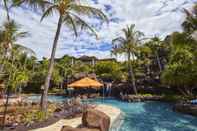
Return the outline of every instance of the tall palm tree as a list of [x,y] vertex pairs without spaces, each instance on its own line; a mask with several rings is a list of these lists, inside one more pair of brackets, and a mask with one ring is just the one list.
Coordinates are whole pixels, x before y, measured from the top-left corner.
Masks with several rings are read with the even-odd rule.
[[131,61],[134,61],[136,59],[135,56],[135,55],[139,50],[138,46],[141,40],[140,39],[143,35],[143,33],[139,31],[135,31],[135,25],[131,25],[126,28],[122,30],[124,34],[124,37],[120,36],[121,37],[118,37],[112,41],[113,45],[112,53],[116,55],[119,54],[125,54],[127,55],[128,65],[128,82],[131,83],[135,94],[137,94],[136,81],[133,66]]
[[61,29],[63,24],[65,24],[73,30],[74,30],[75,35],[78,36],[77,27],[80,26],[82,30],[83,29],[87,29],[97,36],[97,35],[94,29],[79,16],[81,16],[85,15],[90,16],[94,16],[101,19],[102,20],[107,20],[106,16],[105,15],[101,10],[94,8],[90,6],[81,4],[79,0],[52,0],[50,4],[49,5],[48,9],[46,9],[41,19],[41,21],[48,16],[53,14],[54,13],[58,13],[58,23],[56,32],[55,37],[53,42],[53,46],[51,55],[50,60],[48,72],[44,85],[44,88],[43,93],[41,99],[41,110],[46,113],[47,111],[47,98],[48,90],[52,73],[53,72],[55,53],[56,55],[56,49],[58,44],[58,40],[60,35]]
[[148,44],[148,45],[152,51],[154,56],[156,57],[156,60],[159,68],[159,72],[161,73],[163,68],[162,65],[161,60],[159,54],[159,53],[161,46],[161,40],[157,37],[153,37],[149,43]]
[[[3,53],[1,54],[2,64],[1,62],[0,72],[2,72],[3,66],[3,62],[12,54],[10,54],[13,46],[18,40],[19,39],[27,36],[27,32],[23,32],[19,31],[19,27],[18,26],[15,22],[16,21],[11,20],[10,21],[6,21],[2,27],[2,30],[0,30],[0,43],[2,48],[3,46]],[[24,49],[26,47],[18,45],[19,46]]]
[[[18,39],[25,37],[28,34],[25,32],[20,32],[18,27],[14,21],[10,20],[5,22],[2,28],[2,30],[0,30],[0,43],[2,48],[3,46],[3,52],[1,55],[1,65],[0,72],[4,71],[8,78],[7,79],[7,84],[6,84],[8,88],[7,89],[7,96],[4,113],[4,120],[7,110],[8,103],[9,99],[8,99],[9,94],[10,84],[12,80],[10,79],[13,78],[15,76],[15,72],[14,74],[11,69],[13,69],[13,71],[17,71],[17,66],[14,66],[17,64],[14,60],[15,60],[14,57],[16,57],[16,53],[18,54],[21,52],[25,53],[26,52],[31,52],[31,54],[34,54],[34,52],[30,49],[24,46],[17,44]],[[8,58],[12,57],[11,58],[13,59],[6,59]],[[20,66],[18,66],[18,67],[22,67]],[[5,75],[1,76],[4,77],[4,76]],[[8,69],[7,71],[5,70]]]

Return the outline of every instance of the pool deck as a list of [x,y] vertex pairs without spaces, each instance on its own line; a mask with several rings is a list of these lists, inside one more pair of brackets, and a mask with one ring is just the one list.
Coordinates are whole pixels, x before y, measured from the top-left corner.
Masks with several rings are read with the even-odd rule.
[[[61,131],[61,128],[64,126],[70,126],[75,128],[79,126],[80,125],[81,125],[82,118],[80,117],[76,118],[70,119],[62,119],[57,122],[56,123],[51,125],[47,127],[31,130],[32,131]],[[107,105],[103,105],[104,104],[100,105],[96,105],[98,106],[94,109],[96,109],[103,112],[110,117],[110,125],[111,127],[113,123],[117,121],[117,120],[121,115],[122,114],[120,110],[120,109]]]

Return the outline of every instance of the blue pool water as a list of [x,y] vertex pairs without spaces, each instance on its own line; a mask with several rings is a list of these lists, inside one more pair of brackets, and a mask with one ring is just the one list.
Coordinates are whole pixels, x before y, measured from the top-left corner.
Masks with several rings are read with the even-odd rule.
[[[62,96],[49,95],[48,98],[49,101],[52,102],[56,102],[60,103],[66,100],[67,99],[69,98]],[[29,101],[36,102],[40,100],[41,98],[41,96],[39,95],[35,95],[27,97],[28,102]]]
[[[119,130],[118,128],[114,129],[112,130],[114,131],[197,131],[197,118],[191,116],[173,112],[172,109],[172,105],[166,103],[158,102],[150,102],[130,103],[124,102],[113,99],[91,99],[93,100],[88,100],[88,102],[96,104],[105,104],[113,106],[119,108],[124,114],[122,119],[122,123]],[[60,102],[66,98],[59,96],[49,96],[49,99],[51,99],[51,101],[56,101]]]

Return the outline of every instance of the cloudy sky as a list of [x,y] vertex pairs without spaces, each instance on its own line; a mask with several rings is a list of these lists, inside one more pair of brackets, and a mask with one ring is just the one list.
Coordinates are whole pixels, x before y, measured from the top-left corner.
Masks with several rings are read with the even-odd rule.
[[[80,36],[76,39],[73,35],[73,32],[64,26],[60,38],[57,52],[55,57],[60,57],[66,54],[75,56],[90,55],[96,56],[100,58],[105,58],[110,57],[111,41],[112,39],[121,34],[121,29],[130,24],[135,24],[137,29],[145,33],[147,37],[153,36],[155,35],[163,37],[174,31],[181,31],[181,24],[185,17],[183,12],[183,8],[191,9],[192,6],[197,0],[85,0],[84,3],[88,4],[101,9],[106,13],[110,21],[109,24],[102,24],[97,19],[93,18],[85,18],[88,22],[96,28],[99,36],[98,40],[94,39],[96,38],[87,33],[81,32]],[[18,42],[34,50],[37,54],[38,58],[46,57],[50,56],[51,49],[54,36],[57,24],[57,16],[52,16],[46,19],[40,24],[40,20],[41,14],[32,10],[31,10],[24,6],[18,8],[13,8],[11,11],[11,18],[15,20],[19,24],[20,24],[23,31],[28,31],[30,34],[30,36]],[[0,23],[2,23],[5,19],[6,14],[3,8],[2,0],[1,0],[0,5]]]

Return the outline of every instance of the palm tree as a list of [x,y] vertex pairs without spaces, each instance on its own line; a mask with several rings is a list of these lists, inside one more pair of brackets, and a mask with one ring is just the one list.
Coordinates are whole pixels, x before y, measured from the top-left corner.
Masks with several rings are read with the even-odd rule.
[[[19,63],[15,61],[15,57],[20,53],[25,53],[31,52],[29,53],[34,54],[34,52],[30,49],[24,46],[17,44],[17,40],[26,36],[28,34],[25,32],[20,32],[18,27],[14,21],[8,21],[6,22],[5,22],[3,27],[1,31],[0,29],[0,41],[1,47],[3,47],[4,52],[0,55],[2,56],[1,61],[1,67],[0,72],[4,71],[2,77],[5,79],[7,79],[7,85],[6,83],[7,89],[7,96],[4,113],[4,121],[5,119],[5,115],[6,115],[9,98],[8,96],[9,96],[10,87],[15,87],[16,85],[17,84],[12,81],[18,82],[22,81],[21,78],[17,80],[16,79],[15,81],[16,76],[20,76],[21,77],[21,75],[17,75],[16,72],[18,71],[18,67],[23,67],[23,66],[16,64]],[[23,70],[19,71],[21,72],[25,71]],[[10,58],[12,59],[7,59]],[[22,74],[24,74],[23,72]],[[11,83],[13,84],[10,84]]]
[[[12,20],[10,21],[5,22],[2,28],[4,29],[0,30],[0,43],[3,48],[3,54],[0,56],[2,56],[1,60],[2,58],[2,64],[0,68],[0,72],[2,72],[3,66],[3,62],[12,54],[10,54],[13,46],[18,40],[19,39],[27,36],[27,32],[20,32],[19,29],[18,25],[15,23],[16,22]],[[18,45],[19,46],[24,49],[26,47]]]
[[90,6],[84,5],[79,2],[79,0],[52,0],[52,3],[50,3],[48,9],[46,9],[41,19],[41,21],[48,16],[53,14],[54,13],[58,13],[58,23],[56,32],[55,37],[53,43],[52,53],[51,54],[49,66],[47,77],[46,77],[44,85],[44,90],[41,99],[41,110],[45,112],[46,114],[47,110],[47,98],[48,90],[52,73],[53,72],[55,53],[56,55],[56,50],[62,26],[64,24],[68,25],[69,28],[70,26],[72,30],[74,30],[75,35],[78,36],[77,27],[80,26],[82,30],[83,29],[87,29],[97,36],[95,30],[83,20],[80,16],[80,15],[95,16],[98,18],[100,18],[102,20],[107,20],[106,16],[105,15],[101,10],[94,8]]
[[156,60],[159,68],[159,72],[161,73],[163,68],[161,63],[161,59],[160,58],[159,53],[161,46],[161,40],[157,37],[153,37],[155,38],[152,38],[150,42],[149,41],[148,45],[152,51],[154,56],[156,57]]
[[135,94],[137,94],[136,82],[134,72],[134,71],[131,60],[132,61],[136,60],[135,55],[139,50],[138,46],[141,40],[140,39],[142,35],[143,37],[143,33],[139,31],[134,31],[135,25],[132,25],[122,30],[124,34],[124,37],[121,36],[117,38],[112,41],[113,45],[112,54],[116,54],[114,55],[121,54],[125,54],[127,55],[128,65],[128,79],[129,83],[132,83],[133,89]]

